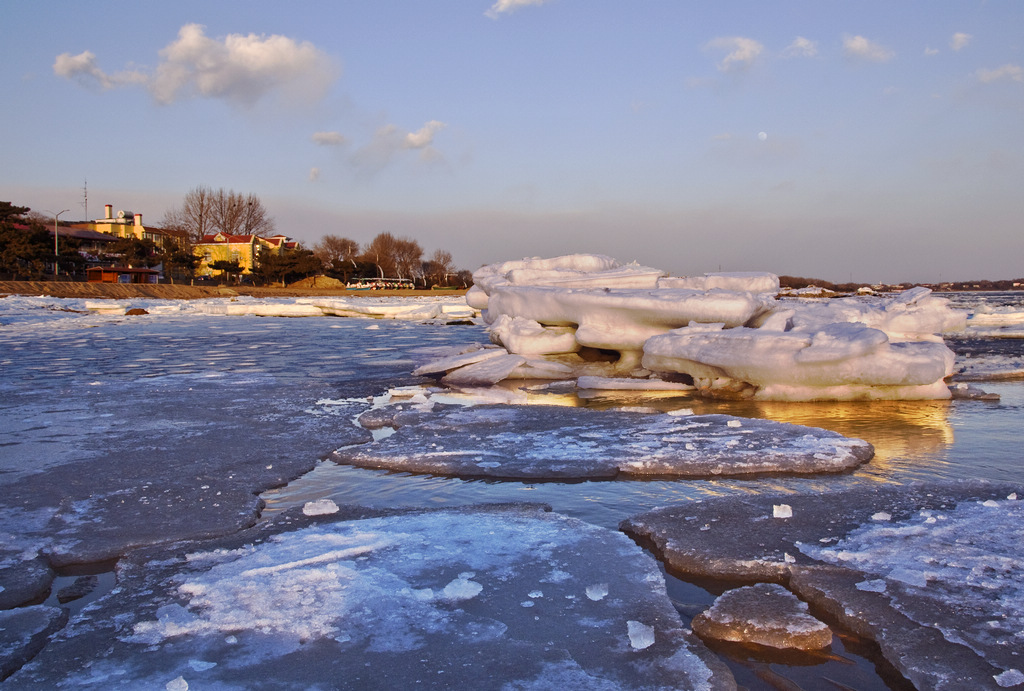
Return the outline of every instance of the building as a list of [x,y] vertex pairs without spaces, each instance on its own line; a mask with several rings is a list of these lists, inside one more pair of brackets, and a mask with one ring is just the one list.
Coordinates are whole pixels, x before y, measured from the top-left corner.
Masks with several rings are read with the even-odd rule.
[[195,274],[199,276],[211,276],[218,273],[209,266],[218,261],[236,262],[239,266],[241,274],[251,274],[259,264],[259,258],[267,253],[279,254],[286,250],[294,250],[299,248],[299,243],[283,235],[277,235],[267,239],[256,235],[234,235],[221,233],[204,236],[201,241],[193,246],[194,253],[200,257],[200,264]]
[[175,246],[183,246],[187,238],[186,232],[159,228],[144,225],[142,214],[121,210],[114,217],[112,205],[106,204],[104,218],[93,221],[71,224],[72,228],[96,231],[119,238],[125,238],[134,237],[140,240],[144,239],[153,241],[160,250],[168,250]]

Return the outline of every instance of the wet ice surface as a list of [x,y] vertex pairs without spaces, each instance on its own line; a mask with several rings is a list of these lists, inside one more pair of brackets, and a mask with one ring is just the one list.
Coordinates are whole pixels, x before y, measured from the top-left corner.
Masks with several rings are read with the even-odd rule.
[[[9,608],[44,592],[53,575],[44,561],[62,564],[103,559],[138,545],[230,535],[259,519],[261,498],[269,502],[264,517],[317,500],[377,507],[440,507],[499,501],[531,501],[549,503],[556,511],[608,529],[636,513],[667,504],[691,505],[697,500],[724,495],[811,493],[917,480],[976,478],[1006,481],[1019,479],[1020,418],[1024,395],[1021,382],[984,383],[984,388],[1002,394],[999,403],[973,401],[815,405],[695,400],[683,392],[489,390],[494,399],[607,409],[635,406],[777,420],[828,429],[873,443],[877,456],[851,473],[824,477],[567,483],[474,481],[355,468],[318,461],[336,448],[369,438],[352,420],[372,407],[371,398],[393,389],[425,382],[410,372],[453,348],[488,343],[481,327],[320,317],[285,319],[183,312],[179,303],[134,301],[151,313],[140,317],[63,312],[83,306],[71,300],[5,298],[0,303],[0,605]],[[74,616],[79,625],[91,618],[94,606],[117,607],[117,591]],[[622,634],[626,645],[647,640],[644,628]]]
[[672,569],[690,576],[782,583],[847,627],[878,642],[887,659],[919,688],[991,688],[1014,685],[1024,661],[1024,570],[1020,528],[1024,515],[1023,486],[935,484],[898,487],[863,488],[835,494],[729,497],[686,506],[667,507],[627,519],[623,530],[658,549]]
[[335,452],[332,458],[338,462],[367,467],[465,477],[568,479],[661,476],[696,477],[737,476],[770,473],[807,474],[848,470],[868,460],[874,452],[866,441],[846,438],[825,430],[755,419],[718,415],[682,415],[519,405],[405,409],[392,408],[389,420],[384,411],[374,411],[373,423],[394,428],[394,433],[371,443],[348,446]]
[[[655,562],[624,535],[530,507],[446,510],[327,522],[302,519],[212,542],[179,544],[168,550],[135,553],[120,567],[118,596],[105,599],[66,629],[39,657],[10,680],[20,688],[117,686],[160,688],[179,679],[198,688],[284,688],[335,687],[422,688],[730,688],[731,676],[685,628],[668,600]],[[67,674],[82,657],[90,661],[80,672]],[[106,642],[103,651],[93,648],[98,637]]]

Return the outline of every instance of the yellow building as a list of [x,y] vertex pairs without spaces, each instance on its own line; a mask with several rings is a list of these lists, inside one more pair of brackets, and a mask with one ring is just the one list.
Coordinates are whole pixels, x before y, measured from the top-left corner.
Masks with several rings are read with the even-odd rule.
[[260,257],[266,253],[280,254],[285,249],[297,249],[300,244],[283,235],[266,238],[255,235],[233,235],[222,233],[204,236],[201,242],[193,245],[193,251],[201,260],[196,272],[196,276],[212,276],[218,273],[209,266],[218,261],[234,262],[240,265],[240,274],[251,274],[258,264]]
[[96,231],[122,238],[148,239],[154,242],[158,248],[165,250],[174,245],[181,245],[186,236],[183,232],[143,226],[143,214],[120,210],[115,217],[113,213],[112,205],[108,204],[105,207],[105,217],[94,221],[71,224],[71,227]]

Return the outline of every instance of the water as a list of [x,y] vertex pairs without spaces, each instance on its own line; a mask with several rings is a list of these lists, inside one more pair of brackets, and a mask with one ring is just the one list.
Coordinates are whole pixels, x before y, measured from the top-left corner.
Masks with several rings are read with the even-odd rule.
[[[59,464],[87,463],[112,449],[124,451],[145,443],[169,444],[183,435],[202,435],[207,454],[218,455],[222,411],[238,411],[251,417],[253,452],[315,459],[327,457],[371,398],[398,386],[420,385],[409,372],[444,349],[488,340],[481,327],[325,318],[288,319],[199,316],[170,311],[139,319],[58,312],[74,301],[15,300],[0,299],[0,418],[3,422],[0,487]],[[658,506],[735,493],[816,491],[872,484],[948,479],[1019,480],[1022,475],[1020,445],[1024,379],[978,383],[1001,401],[886,402],[801,404],[706,401],[679,394],[613,394],[585,397],[539,392],[522,394],[529,403],[599,407],[646,405],[666,410],[688,408],[697,413],[723,413],[811,425],[866,439],[876,447],[876,458],[853,473],[809,478],[770,477],[742,480],[641,480],[564,483],[467,480],[350,468],[323,461],[311,472],[282,488],[264,493],[265,516],[321,498],[376,507],[440,507],[486,502],[541,502],[565,514],[614,530],[627,517]],[[724,651],[738,678],[748,688],[779,688],[781,679],[810,688],[825,686],[828,678],[861,690],[899,684],[876,673],[870,647],[847,637],[838,640],[827,659],[753,659],[735,650]],[[1024,359],[1024,338],[1013,335],[1018,315],[1024,315],[1023,294],[960,295],[954,299],[986,316],[987,322],[948,343],[963,358],[1013,363]],[[669,577],[669,590],[685,618],[710,603],[721,584],[687,584]],[[45,499],[8,519],[0,516],[0,532],[22,530],[28,516],[43,526],[47,518]],[[108,568],[95,592],[74,606],[79,607],[113,587]],[[294,434],[313,419],[317,434]],[[80,574],[68,573],[57,586],[69,584]]]

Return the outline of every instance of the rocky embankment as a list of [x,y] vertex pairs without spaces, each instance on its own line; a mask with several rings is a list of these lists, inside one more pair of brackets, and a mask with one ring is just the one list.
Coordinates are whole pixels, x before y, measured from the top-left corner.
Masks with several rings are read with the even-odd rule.
[[13,294],[22,295],[41,295],[63,298],[116,299],[150,298],[163,299],[196,299],[245,295],[258,297],[346,296],[351,297],[386,296],[461,295],[465,290],[443,290],[350,291],[342,288],[288,287],[269,287],[235,286],[230,287],[154,284],[123,284],[47,281],[0,281],[0,296]]

